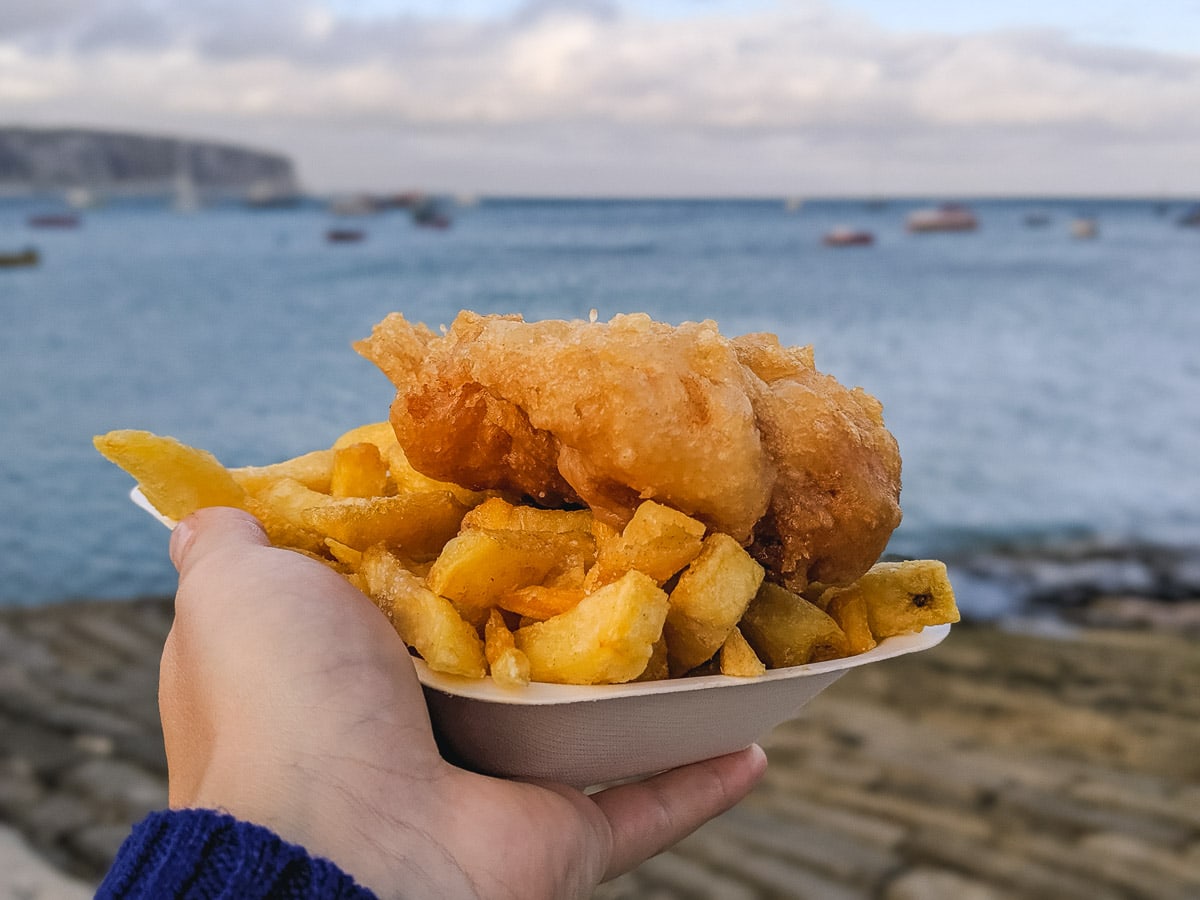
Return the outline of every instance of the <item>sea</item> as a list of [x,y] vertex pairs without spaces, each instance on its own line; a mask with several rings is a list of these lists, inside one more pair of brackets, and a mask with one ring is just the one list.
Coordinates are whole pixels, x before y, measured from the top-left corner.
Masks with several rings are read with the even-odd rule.
[[[129,502],[130,478],[95,453],[92,436],[116,428],[150,429],[207,449],[229,465],[263,464],[324,446],[353,425],[385,418],[393,393],[386,379],[350,347],[391,310],[436,328],[464,309],[537,318],[644,311],[665,322],[714,319],[725,334],[774,331],[788,344],[813,346],[818,368],[878,397],[903,454],[903,518],[888,551],[904,556],[942,556],[1017,541],[1049,547],[1069,541],[1200,547],[1200,228],[1181,227],[1182,200],[967,199],[980,225],[972,232],[916,234],[905,230],[906,215],[939,199],[861,200],[486,199],[454,207],[450,228],[419,227],[405,210],[341,219],[316,200],[285,209],[252,209],[230,202],[183,214],[158,199],[118,200],[82,212],[76,228],[31,228],[28,218],[54,205],[46,197],[0,199],[0,253],[36,247],[39,265],[0,271],[0,604],[43,604],[78,598],[123,598],[172,592],[166,530]],[[821,238],[840,225],[869,230],[875,241],[868,246],[830,247]],[[361,229],[362,241],[329,242],[330,228]],[[1098,226],[1090,239],[1073,237],[1072,223],[1085,216]],[[959,590],[964,611],[996,603]]]

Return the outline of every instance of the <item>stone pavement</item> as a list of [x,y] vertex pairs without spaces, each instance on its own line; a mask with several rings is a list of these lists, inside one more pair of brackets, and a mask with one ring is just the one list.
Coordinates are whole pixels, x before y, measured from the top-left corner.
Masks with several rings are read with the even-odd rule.
[[[945,643],[931,651],[853,671],[765,741],[771,763],[764,783],[740,807],[700,829],[674,849],[598,890],[596,899],[785,898],[913,900],[998,900],[1002,898],[1200,898],[1200,642],[1161,631],[1090,630],[1068,640],[1003,632],[989,627],[957,626]],[[98,881],[133,821],[165,803],[165,767],[155,705],[157,659],[171,616],[169,601],[141,600],[0,610],[0,900],[75,899]]]

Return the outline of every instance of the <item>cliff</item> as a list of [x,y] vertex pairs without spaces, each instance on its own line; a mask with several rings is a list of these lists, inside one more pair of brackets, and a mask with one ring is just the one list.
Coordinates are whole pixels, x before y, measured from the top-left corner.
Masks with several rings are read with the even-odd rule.
[[0,193],[84,188],[111,193],[156,193],[176,189],[182,181],[201,193],[245,193],[252,188],[284,194],[298,190],[293,163],[284,155],[220,143],[167,137],[71,128],[48,129],[0,126]]

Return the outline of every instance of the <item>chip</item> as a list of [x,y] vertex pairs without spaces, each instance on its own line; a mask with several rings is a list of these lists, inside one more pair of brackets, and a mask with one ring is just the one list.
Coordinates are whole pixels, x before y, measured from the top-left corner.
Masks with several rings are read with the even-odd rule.
[[598,521],[593,529],[597,540],[597,562],[588,575],[587,588],[593,588],[613,581],[633,570],[643,572],[662,585],[700,554],[705,526],[695,519],[671,508],[653,501],[644,501],[636,509],[632,518],[619,534]]
[[448,541],[431,568],[428,580],[431,589],[452,601],[463,617],[475,624],[482,624],[491,608],[499,606],[502,597],[523,588],[544,583],[559,571],[573,568],[572,560],[590,560],[594,553],[590,536],[580,532],[551,533],[469,528]]
[[217,506],[247,507],[247,492],[212,453],[186,445],[174,438],[137,430],[117,430],[94,438],[94,445],[101,454],[134,477],[147,501],[165,517],[179,521],[202,507]]
[[670,595],[670,604],[664,629],[671,675],[682,675],[714,655],[737,625],[763,581],[764,571],[734,539],[722,533],[715,533],[706,538],[698,555],[682,573]]
[[738,628],[762,661],[770,668],[787,667],[846,656],[848,652],[846,636],[834,620],[822,610],[802,597],[774,583],[764,582],[742,618]]
[[431,591],[420,577],[407,569],[400,558],[382,546],[369,548],[363,555],[359,572],[366,583],[367,591],[387,617],[403,642],[418,652],[432,670],[479,679],[487,673],[487,663],[483,644],[475,628],[461,618],[451,604]]
[[359,441],[333,450],[333,464],[328,493],[335,497],[348,497],[367,498],[389,493],[388,467],[376,444]]
[[823,596],[824,605],[852,603],[856,597],[863,604],[871,633],[877,640],[918,630],[926,626],[960,621],[955,599],[945,564],[936,560],[910,560],[901,562],[879,562],[849,587],[828,589]]
[[719,670],[721,674],[734,677],[749,678],[758,677],[767,671],[766,667],[736,626],[730,633],[722,645],[718,654]]
[[586,596],[571,610],[553,618],[517,629],[514,636],[516,645],[529,659],[533,681],[580,684],[621,683],[635,679],[646,669],[661,634],[669,603],[667,596],[649,575],[631,570],[619,579]]
[[501,686],[514,687],[524,686],[530,682],[530,663],[525,654],[516,647],[514,638],[500,610],[492,609],[485,627],[485,652],[490,674],[494,681]]

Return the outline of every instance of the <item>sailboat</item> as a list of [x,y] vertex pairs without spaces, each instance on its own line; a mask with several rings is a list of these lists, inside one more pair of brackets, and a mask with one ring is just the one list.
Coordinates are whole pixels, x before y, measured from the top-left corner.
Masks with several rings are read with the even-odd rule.
[[201,200],[192,173],[191,160],[184,142],[179,142],[177,150],[177,160],[176,173],[173,184],[172,210],[182,213],[190,213],[199,210],[201,206]]

